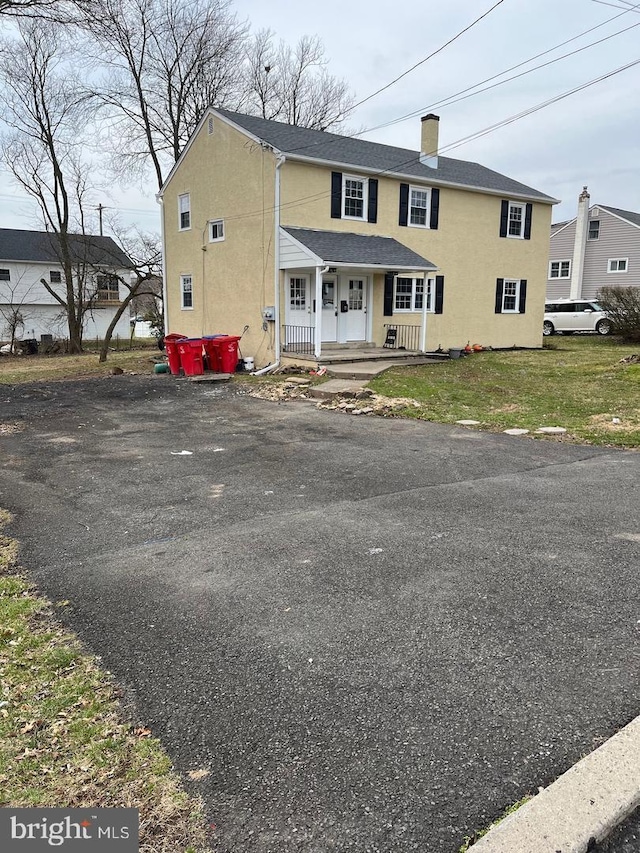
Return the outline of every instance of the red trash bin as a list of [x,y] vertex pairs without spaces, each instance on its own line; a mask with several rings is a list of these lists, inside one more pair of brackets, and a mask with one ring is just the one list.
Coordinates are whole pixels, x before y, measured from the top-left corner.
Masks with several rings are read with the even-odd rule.
[[212,342],[218,353],[220,369],[222,373],[235,373],[239,359],[238,352],[238,343],[240,340],[240,336],[221,335]]
[[203,341],[200,337],[180,340],[177,344],[181,362],[185,375],[191,376],[196,375],[201,375],[204,373],[203,352]]
[[165,349],[171,374],[178,375],[180,372],[181,363],[177,345],[177,341],[186,339],[186,336],[176,333],[172,333],[164,336],[164,341]]
[[218,338],[225,337],[224,335],[203,336],[203,344],[207,359],[208,369],[213,372],[221,372],[220,359],[219,351],[215,343]]

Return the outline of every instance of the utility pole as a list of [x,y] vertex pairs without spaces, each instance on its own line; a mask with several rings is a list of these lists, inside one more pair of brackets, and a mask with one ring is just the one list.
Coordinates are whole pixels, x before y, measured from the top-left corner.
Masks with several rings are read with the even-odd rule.
[[99,215],[99,230],[100,236],[103,236],[103,214],[104,206],[100,203],[97,208]]

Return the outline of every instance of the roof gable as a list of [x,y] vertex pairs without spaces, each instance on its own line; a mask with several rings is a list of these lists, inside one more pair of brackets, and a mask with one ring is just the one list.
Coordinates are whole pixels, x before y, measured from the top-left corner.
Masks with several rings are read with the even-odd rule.
[[636,227],[640,228],[640,213],[637,213],[616,208],[600,204],[597,207],[618,217],[625,220]]

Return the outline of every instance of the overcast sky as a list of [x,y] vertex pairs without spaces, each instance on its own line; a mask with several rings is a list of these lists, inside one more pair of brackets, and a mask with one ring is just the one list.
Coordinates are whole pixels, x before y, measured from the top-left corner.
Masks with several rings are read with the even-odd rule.
[[[417,110],[417,117],[363,134],[365,139],[416,149],[420,146],[420,114],[431,111],[440,115],[440,142],[441,148],[640,58],[640,6],[619,17],[625,5],[635,5],[637,0],[607,0],[607,5],[593,0],[504,0],[492,13],[442,52],[357,109],[349,123],[356,128],[371,128]],[[476,161],[562,200],[554,209],[554,222],[573,217],[581,186],[588,185],[592,201],[640,212],[640,169],[638,151],[640,132],[640,69],[638,65],[446,154],[451,157]],[[323,40],[332,73],[348,80],[359,100],[371,94],[446,42],[493,5],[494,0],[406,0],[401,4],[380,0],[328,0],[315,4],[293,4],[288,0],[234,0],[238,16],[249,19],[254,29],[269,27],[290,43],[304,34],[317,34]],[[629,27],[638,26],[568,58],[486,92],[446,107],[434,104],[600,24],[598,29],[507,75],[516,74]],[[124,221],[137,222],[146,230],[159,227],[152,183],[148,193],[133,187],[103,202],[120,207]],[[20,201],[19,191],[0,175],[0,227],[34,227],[32,205]]]

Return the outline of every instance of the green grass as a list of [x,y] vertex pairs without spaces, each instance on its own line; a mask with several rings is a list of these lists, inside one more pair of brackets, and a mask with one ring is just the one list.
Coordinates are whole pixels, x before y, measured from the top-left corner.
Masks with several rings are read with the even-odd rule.
[[[485,352],[435,365],[391,369],[370,382],[370,387],[380,395],[413,399],[420,405],[416,408],[406,408],[403,415],[451,424],[460,419],[473,419],[481,422],[480,429],[499,431],[513,427],[534,430],[542,426],[563,426],[569,431],[560,439],[592,444],[631,447],[640,447],[640,364],[620,364],[623,357],[640,352],[639,345],[623,345],[615,339],[590,336],[555,337],[543,350]],[[612,423],[614,417],[620,419],[620,424]]]
[[505,818],[514,813],[523,805],[531,799],[531,795],[526,795],[515,803],[510,806],[489,826],[484,829],[476,831],[472,836],[467,836],[464,843],[459,849],[459,853],[469,853],[470,848],[493,828],[502,822]]
[[[0,534],[0,782],[0,806],[23,807],[132,807],[140,809],[140,848],[165,853],[203,853],[210,848],[201,800],[187,795],[159,743],[146,728],[133,727],[122,714],[114,684],[73,635],[59,626],[53,605],[35,592],[28,579],[16,569],[17,547],[16,542]],[[8,514],[0,510],[0,528],[9,520]]]

